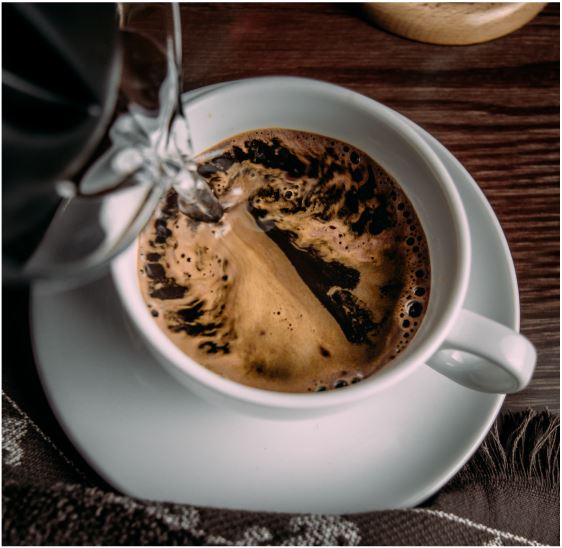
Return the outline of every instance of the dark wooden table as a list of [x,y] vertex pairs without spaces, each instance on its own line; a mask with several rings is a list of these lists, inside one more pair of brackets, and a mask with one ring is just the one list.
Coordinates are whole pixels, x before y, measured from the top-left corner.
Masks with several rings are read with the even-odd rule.
[[191,4],[182,6],[184,38],[184,72],[186,89],[191,89],[216,82],[261,75],[294,75],[321,79],[345,86],[382,102],[407,116],[433,134],[462,162],[481,187],[494,209],[506,234],[516,267],[521,297],[521,330],[538,348],[538,366],[533,380],[525,392],[507,397],[505,406],[512,410],[526,407],[559,409],[559,6],[551,5],[523,29],[493,42],[468,47],[446,47],[416,43],[381,31],[362,19],[353,7],[337,4]]
[[[381,31],[362,19],[353,6],[334,4],[191,4],[182,6],[185,85],[187,90],[222,81],[261,75],[295,75],[322,79],[350,88],[391,106],[428,130],[456,155],[478,182],[496,212],[507,237],[515,263],[520,288],[522,331],[538,348],[538,365],[533,381],[524,392],[507,397],[505,406],[511,410],[529,407],[559,410],[559,6],[550,5],[526,27],[508,36],[486,44],[464,47],[448,47],[419,44]],[[51,416],[34,373],[28,326],[26,291],[9,288],[2,308],[11,314],[4,324],[4,357],[12,361],[14,348],[18,367],[9,367],[2,384],[12,396],[35,404],[34,418],[40,423]],[[140,12],[136,24],[148,31],[157,29],[154,17]]]

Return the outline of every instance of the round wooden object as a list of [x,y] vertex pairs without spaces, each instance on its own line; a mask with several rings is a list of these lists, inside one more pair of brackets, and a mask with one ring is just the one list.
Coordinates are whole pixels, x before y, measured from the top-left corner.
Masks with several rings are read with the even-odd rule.
[[537,15],[547,3],[436,3],[363,3],[363,10],[367,17],[379,27],[396,34],[417,41],[445,45],[466,45],[484,42],[498,38],[517,30]]

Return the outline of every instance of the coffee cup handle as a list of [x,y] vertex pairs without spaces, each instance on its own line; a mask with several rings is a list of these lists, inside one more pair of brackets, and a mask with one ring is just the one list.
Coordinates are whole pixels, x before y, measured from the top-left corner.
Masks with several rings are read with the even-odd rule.
[[462,385],[482,392],[497,393],[513,393],[521,390],[529,383],[535,367],[536,359],[536,351],[528,339],[515,331],[497,322],[466,309],[462,309],[453,328],[436,354],[426,363],[435,370]]

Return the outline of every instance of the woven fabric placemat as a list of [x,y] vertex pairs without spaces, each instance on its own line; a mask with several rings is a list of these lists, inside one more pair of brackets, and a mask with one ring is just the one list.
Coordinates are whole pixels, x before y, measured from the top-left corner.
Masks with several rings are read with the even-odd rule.
[[262,513],[205,508],[135,499],[116,492],[93,473],[75,453],[70,458],[11,396],[3,392],[3,545],[362,545],[559,545],[559,416],[547,412],[539,413],[532,411],[501,416],[479,450],[457,475],[437,494],[418,508],[347,515],[325,515]]

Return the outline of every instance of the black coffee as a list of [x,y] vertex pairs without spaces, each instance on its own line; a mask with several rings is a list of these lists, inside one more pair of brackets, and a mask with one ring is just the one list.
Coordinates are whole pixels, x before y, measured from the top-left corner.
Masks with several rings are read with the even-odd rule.
[[218,224],[196,222],[178,212],[177,196],[172,190],[140,237],[139,258],[139,279],[146,303],[161,328],[180,349],[204,366],[228,378],[250,386],[285,392],[321,391],[346,386],[368,377],[402,352],[415,335],[426,310],[430,289],[430,264],[426,239],[415,211],[397,183],[375,161],[351,145],[311,133],[280,129],[251,131],[222,142],[199,157],[199,172],[207,179],[226,211]]

